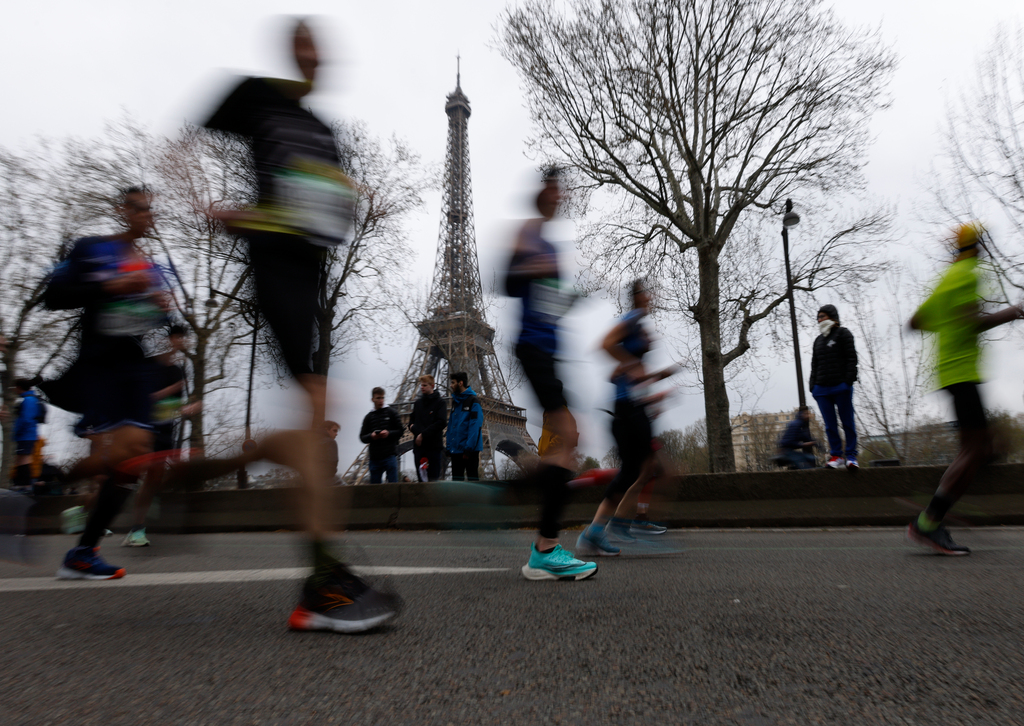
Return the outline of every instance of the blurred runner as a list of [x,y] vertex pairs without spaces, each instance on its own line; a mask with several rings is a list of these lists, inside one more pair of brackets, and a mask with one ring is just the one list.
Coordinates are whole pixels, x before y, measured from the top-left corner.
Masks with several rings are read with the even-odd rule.
[[133,547],[150,546],[145,530],[146,517],[156,493],[160,490],[168,460],[177,459],[180,454],[175,434],[177,419],[197,413],[202,403],[186,404],[185,374],[177,360],[178,355],[184,350],[187,331],[182,325],[171,325],[167,337],[167,350],[150,359],[155,367],[153,375],[155,390],[152,394],[154,430],[154,454],[159,454],[146,469],[142,484],[133,501],[133,525],[122,542],[122,546]]
[[979,391],[981,380],[978,367],[980,350],[978,337],[981,333],[1024,316],[1020,306],[1012,306],[991,314],[982,311],[978,266],[979,254],[984,251],[985,231],[979,223],[971,223],[958,227],[953,241],[955,260],[943,275],[935,289],[914,314],[909,323],[910,328],[938,334],[938,385],[951,396],[959,426],[961,445],[959,453],[944,473],[929,505],[907,528],[907,539],[946,555],[968,555],[971,549],[955,543],[942,521],[949,510],[961,497],[972,482],[978,470],[991,457],[993,436],[988,426]]
[[572,479],[578,435],[576,422],[569,410],[555,369],[559,320],[571,306],[574,297],[563,288],[559,270],[557,249],[543,237],[543,225],[554,217],[562,198],[557,171],[552,169],[545,175],[543,188],[537,196],[536,206],[542,217],[526,221],[518,234],[507,274],[506,287],[509,295],[522,299],[521,330],[515,350],[524,372],[545,413],[545,425],[561,444],[553,451],[546,451],[532,477],[543,492],[542,521],[527,564],[522,569],[523,576],[532,580],[580,580],[593,576],[597,570],[597,564],[578,560],[558,543],[560,519],[569,495],[568,481]]
[[70,404],[58,396],[54,404],[84,413],[74,430],[93,442],[89,456],[74,466],[66,476],[68,483],[95,476],[105,476],[77,546],[69,550],[56,576],[63,579],[111,579],[123,577],[125,569],[107,564],[98,556],[98,543],[136,485],[137,473],[123,470],[122,463],[151,453],[153,442],[152,407],[152,365],[145,355],[142,338],[165,323],[170,301],[159,272],[138,245],[153,226],[152,197],[144,187],[131,187],[122,193],[118,211],[127,229],[118,235],[80,239],[53,273],[44,292],[44,303],[53,310],[82,308],[80,353],[77,361],[53,390],[69,396]]
[[320,59],[308,24],[298,20],[291,35],[293,55],[303,81],[249,77],[238,84],[204,125],[208,128],[245,138],[250,144],[257,181],[258,203],[252,210],[211,210],[231,231],[247,239],[259,313],[269,323],[289,372],[304,390],[313,412],[307,430],[282,432],[268,437],[251,453],[232,460],[200,462],[179,467],[173,476],[209,478],[238,467],[241,463],[263,458],[299,471],[301,483],[300,514],[308,541],[308,556],[313,571],[303,586],[300,602],[289,619],[291,629],[360,632],[377,626],[399,613],[401,598],[378,592],[362,581],[332,553],[330,515],[331,480],[322,452],[322,433],[325,417],[327,379],[312,372],[313,335],[319,309],[318,282],[326,247],[345,243],[352,227],[354,192],[342,170],[332,130],[305,107],[302,100],[312,89]]
[[[632,308],[605,337],[601,347],[619,363],[610,377],[615,386],[615,400],[612,429],[621,461],[619,472],[609,484],[592,522],[577,539],[577,551],[588,556],[614,556],[620,553],[619,544],[636,542],[633,526],[640,494],[655,471],[659,471],[649,408],[662,399],[664,394],[651,395],[648,389],[651,382],[667,379],[675,372],[674,367],[648,374],[642,359],[650,351],[652,339],[643,325],[643,318],[648,315],[651,298],[643,280],[637,279],[631,285]],[[661,534],[666,529],[650,523],[636,522],[636,533]]]

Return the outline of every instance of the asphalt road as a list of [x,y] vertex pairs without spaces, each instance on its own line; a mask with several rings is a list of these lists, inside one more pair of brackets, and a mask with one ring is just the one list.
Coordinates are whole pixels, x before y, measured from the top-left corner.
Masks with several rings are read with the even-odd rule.
[[[70,536],[39,537],[40,567],[0,563],[0,724],[132,724],[740,724],[1024,724],[1022,575],[1024,530],[1016,527],[954,531],[957,540],[975,549],[969,558],[942,558],[911,547],[896,529],[809,531],[674,531],[665,536],[662,553],[601,559],[598,575],[585,582],[528,582],[520,577],[530,532],[360,533],[348,536],[357,564],[379,568],[372,579],[401,593],[407,608],[392,625],[361,636],[290,632],[284,627],[297,595],[301,551],[293,534],[153,535],[154,547],[126,551],[109,539],[103,555],[129,570],[125,580],[105,583],[56,583],[51,577]],[[571,547],[577,533],[565,533],[563,544]]]

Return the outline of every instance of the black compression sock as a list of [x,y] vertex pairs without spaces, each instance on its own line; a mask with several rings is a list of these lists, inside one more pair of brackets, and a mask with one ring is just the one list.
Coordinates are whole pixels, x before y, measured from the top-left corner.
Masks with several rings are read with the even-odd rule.
[[934,522],[941,522],[944,518],[955,502],[940,493],[935,493],[925,512],[928,519]]
[[15,468],[15,476],[13,480],[16,486],[27,487],[32,484],[31,468],[31,464],[24,464]]
[[568,500],[570,492],[567,483],[573,478],[573,472],[559,466],[549,466],[538,472],[537,479],[543,491],[543,500],[541,516],[540,535],[546,538],[556,539],[558,535],[561,515]]
[[316,586],[323,584],[331,575],[335,568],[343,564],[329,552],[325,543],[318,539],[314,539],[311,544],[312,546],[311,551],[312,557],[313,573],[310,579],[312,584]]
[[131,490],[116,483],[112,475],[102,484],[93,510],[90,514],[78,546],[92,548],[96,547],[103,535],[120,511],[130,495]]

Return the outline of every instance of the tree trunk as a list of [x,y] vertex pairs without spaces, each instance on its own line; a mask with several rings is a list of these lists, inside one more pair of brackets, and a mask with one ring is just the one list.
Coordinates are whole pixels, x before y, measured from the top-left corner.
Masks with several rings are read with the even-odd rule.
[[326,306],[317,313],[317,348],[313,356],[313,373],[327,377],[329,369],[332,349],[331,339],[333,330],[335,312],[333,306]]
[[14,379],[17,374],[16,369],[16,348],[14,344],[8,341],[9,348],[4,356],[5,372],[0,375],[0,402],[7,414],[2,419],[3,449],[0,458],[0,488],[9,488],[11,484],[10,478],[16,449],[13,438],[14,432],[14,406],[16,397],[12,388]]
[[716,473],[736,471],[729,412],[729,401],[724,372],[721,339],[719,268],[718,251],[709,245],[698,249],[698,268],[700,293],[694,316],[698,325],[702,352],[701,356],[710,471]]
[[[206,351],[208,342],[205,336],[197,331],[196,337],[197,339],[195,352],[190,358],[192,362],[194,374],[193,389],[193,396],[196,401],[202,401],[205,392],[206,364]],[[202,409],[190,418],[191,426],[189,444],[190,448],[202,451],[204,450],[204,413]]]

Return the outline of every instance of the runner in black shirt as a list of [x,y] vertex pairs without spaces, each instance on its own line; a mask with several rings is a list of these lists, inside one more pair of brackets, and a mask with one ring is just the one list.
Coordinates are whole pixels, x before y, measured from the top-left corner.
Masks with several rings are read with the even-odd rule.
[[[300,103],[312,88],[319,57],[307,25],[299,21],[292,36],[294,56],[304,80],[300,82],[252,77],[241,82],[206,122],[208,128],[245,138],[251,147],[257,179],[258,202],[254,210],[214,210],[211,215],[248,240],[251,266],[260,313],[272,330],[289,371],[306,391],[313,410],[308,430],[283,432],[267,438],[248,459],[265,458],[298,470],[304,489],[300,511],[309,540],[313,573],[303,588],[302,599],[288,622],[293,629],[356,632],[370,629],[396,615],[402,603],[397,596],[381,594],[365,584],[328,551],[330,478],[323,462],[321,432],[325,419],[326,379],[312,372],[313,331],[318,309],[318,281],[325,247],[344,243],[351,230],[354,196],[351,184],[342,172],[331,129]],[[204,465],[204,477],[220,473],[215,466]]]

